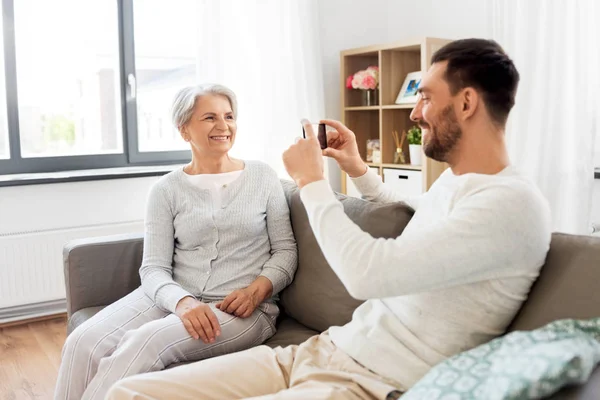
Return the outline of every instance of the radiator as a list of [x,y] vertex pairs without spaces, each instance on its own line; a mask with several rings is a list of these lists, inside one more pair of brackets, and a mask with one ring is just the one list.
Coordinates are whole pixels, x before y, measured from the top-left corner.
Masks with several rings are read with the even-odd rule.
[[93,226],[73,227],[65,229],[29,232],[21,232],[9,233],[0,235],[0,322],[22,318],[37,316],[44,313],[55,312],[57,307],[64,308],[65,292],[62,251],[64,244],[73,239],[137,232],[141,232],[143,228],[143,221],[129,221],[121,223]]

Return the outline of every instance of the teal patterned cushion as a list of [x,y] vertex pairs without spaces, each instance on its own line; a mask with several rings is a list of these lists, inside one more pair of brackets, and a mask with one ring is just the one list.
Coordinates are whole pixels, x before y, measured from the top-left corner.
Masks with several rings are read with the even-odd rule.
[[514,332],[452,357],[437,365],[400,398],[404,400],[462,400],[483,399],[487,400],[522,399],[542,399],[554,393],[564,386],[571,384],[585,383],[600,359],[600,317],[589,320],[562,320],[553,322],[537,330]]

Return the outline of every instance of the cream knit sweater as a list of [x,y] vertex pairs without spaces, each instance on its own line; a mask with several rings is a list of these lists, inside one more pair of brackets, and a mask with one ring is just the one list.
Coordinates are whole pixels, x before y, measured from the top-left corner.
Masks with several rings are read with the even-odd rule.
[[355,311],[352,321],[342,327],[331,327],[330,335],[334,343],[363,365],[405,389],[409,388],[433,366],[447,357],[476,346],[502,334],[519,309],[545,260],[551,237],[549,205],[535,186],[517,173],[512,166],[495,175],[468,174],[456,176],[449,170],[443,173],[427,193],[418,198],[408,199],[392,191],[371,171],[353,181],[368,200],[384,202],[405,201],[417,210],[401,236],[395,239],[375,239],[360,229],[347,217],[326,181],[314,182],[301,189],[301,196],[317,239],[326,258],[352,296],[368,300]]

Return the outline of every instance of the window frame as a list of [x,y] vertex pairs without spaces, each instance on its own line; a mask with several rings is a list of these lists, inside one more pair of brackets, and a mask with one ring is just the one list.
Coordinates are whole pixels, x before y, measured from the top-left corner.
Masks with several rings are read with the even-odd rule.
[[0,175],[41,173],[135,166],[154,166],[187,163],[191,156],[190,151],[140,152],[138,146],[137,101],[128,82],[128,76],[136,77],[135,62],[135,50],[133,0],[116,0],[118,24],[118,52],[120,60],[119,65],[123,152],[115,154],[97,154],[87,155],[22,158],[19,124],[17,69],[16,60],[14,0],[2,0],[3,35],[8,135],[9,159],[0,159]]

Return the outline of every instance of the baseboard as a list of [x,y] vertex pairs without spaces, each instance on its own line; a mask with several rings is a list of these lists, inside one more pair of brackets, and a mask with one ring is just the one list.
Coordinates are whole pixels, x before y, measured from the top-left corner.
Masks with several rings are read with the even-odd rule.
[[16,322],[29,320],[44,317],[65,314],[66,312],[66,299],[58,300],[12,307],[0,309],[0,325],[12,324]]

